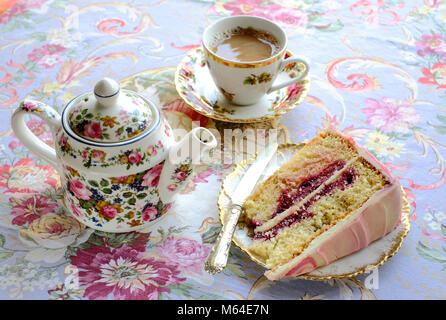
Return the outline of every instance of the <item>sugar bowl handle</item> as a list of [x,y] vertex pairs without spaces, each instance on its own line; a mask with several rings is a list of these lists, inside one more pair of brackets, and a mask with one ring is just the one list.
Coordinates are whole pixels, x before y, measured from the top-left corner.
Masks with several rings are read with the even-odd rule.
[[53,108],[41,102],[33,100],[24,100],[14,112],[11,119],[11,125],[14,132],[18,138],[28,149],[48,162],[52,166],[57,167],[57,158],[55,149],[47,145],[31,132],[31,131],[27,126],[24,120],[24,114],[31,114],[37,116],[46,122],[50,128],[54,137],[56,131],[61,125],[61,117]]

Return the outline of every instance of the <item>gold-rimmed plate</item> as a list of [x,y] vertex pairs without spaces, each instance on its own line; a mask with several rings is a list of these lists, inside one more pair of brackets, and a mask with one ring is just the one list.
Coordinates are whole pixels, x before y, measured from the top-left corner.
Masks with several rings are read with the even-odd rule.
[[[365,248],[306,274],[298,277],[311,280],[327,280],[335,278],[341,278],[352,277],[372,270],[382,265],[399,250],[410,228],[409,218],[410,214],[410,207],[402,188],[403,206],[401,217],[401,222],[397,228],[382,238],[375,241]],[[225,177],[218,199],[218,206],[220,214],[220,220],[223,225],[228,215],[227,210],[231,204],[231,200],[230,196],[250,164],[255,159],[255,155],[252,158],[242,162],[236,166],[232,172]],[[280,145],[275,155],[266,169],[261,180],[267,179],[271,175],[283,164],[289,160],[301,148],[306,144],[284,144]],[[257,256],[248,250],[252,240],[253,230],[243,223],[239,221],[232,241],[255,262],[264,267],[265,264],[261,257]]]
[[[307,77],[296,83],[268,94],[255,104],[247,106],[239,106],[231,104],[217,89],[213,81],[205,62],[204,53],[202,48],[197,48],[187,53],[186,55],[177,67],[175,75],[175,84],[177,92],[188,105],[197,112],[210,118],[222,121],[239,123],[267,121],[273,119],[286,113],[295,108],[306,97],[309,87],[309,79]],[[298,67],[294,64],[291,64],[278,74],[277,81],[281,82],[291,79],[299,75]],[[287,51],[286,57],[294,55],[289,51]]]

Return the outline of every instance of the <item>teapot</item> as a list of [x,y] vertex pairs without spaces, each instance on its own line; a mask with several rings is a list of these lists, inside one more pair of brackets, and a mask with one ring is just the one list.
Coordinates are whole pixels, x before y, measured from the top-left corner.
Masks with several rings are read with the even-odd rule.
[[[105,78],[96,83],[94,90],[80,95],[68,102],[61,114],[42,102],[31,100],[24,100],[12,115],[11,122],[13,131],[25,146],[56,168],[60,175],[63,192],[63,201],[67,210],[82,223],[94,229],[107,232],[129,232],[148,227],[168,212],[174,201],[174,195],[184,187],[191,176],[194,164],[198,163],[205,153],[216,147],[217,143],[215,136],[207,129],[200,127],[195,128],[184,136],[180,141],[176,142],[171,128],[157,107],[149,100],[135,92],[120,88],[117,82],[109,78]],[[41,118],[48,124],[55,141],[55,148],[46,145],[29,130],[24,121],[24,114],[31,114]]]

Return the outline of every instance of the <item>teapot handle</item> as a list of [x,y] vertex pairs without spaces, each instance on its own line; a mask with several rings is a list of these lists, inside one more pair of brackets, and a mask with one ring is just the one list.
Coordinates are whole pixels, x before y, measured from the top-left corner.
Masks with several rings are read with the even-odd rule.
[[34,135],[26,125],[24,119],[24,114],[29,114],[36,115],[47,123],[51,130],[54,137],[56,132],[61,126],[61,116],[53,108],[41,102],[33,100],[25,99],[14,112],[11,119],[11,125],[14,132],[18,138],[28,149],[48,162],[52,166],[57,167],[57,158],[55,149],[42,142],[38,137]]

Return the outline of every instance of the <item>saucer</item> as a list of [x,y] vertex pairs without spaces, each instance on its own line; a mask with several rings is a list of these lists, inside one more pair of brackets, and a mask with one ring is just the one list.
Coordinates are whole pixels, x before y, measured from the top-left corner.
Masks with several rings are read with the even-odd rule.
[[[400,249],[404,239],[408,233],[410,228],[409,218],[410,214],[410,207],[405,195],[403,188],[401,188],[403,202],[403,206],[401,214],[401,223],[391,232],[360,250],[326,265],[297,277],[309,280],[322,280],[337,279],[356,276],[360,274],[369,272],[382,265]],[[244,173],[255,158],[255,155],[252,158],[242,162],[236,166],[232,172],[227,175],[223,181],[217,204],[220,214],[220,220],[222,224],[225,224],[229,209],[231,205],[231,200],[230,196],[234,191]],[[232,241],[256,263],[266,268],[265,263],[262,258],[249,251],[253,236],[253,229],[240,221],[238,222]],[[265,169],[263,175],[259,181],[265,180],[277,170],[280,166],[286,162],[301,148],[306,144],[302,143],[300,144],[281,144],[278,149],[274,157]]]
[[[175,85],[178,93],[189,106],[197,112],[210,118],[222,121],[243,123],[244,122],[256,122],[269,120],[287,113],[301,103],[307,94],[309,87],[309,79],[307,77],[296,83],[266,95],[258,102],[254,104],[246,106],[240,106],[232,104],[225,97],[216,87],[205,62],[204,51],[200,47],[189,52],[177,67],[175,75]],[[277,81],[285,81],[293,78],[299,75],[298,65],[292,63],[277,75]],[[287,51],[286,57],[293,56],[291,52]]]

